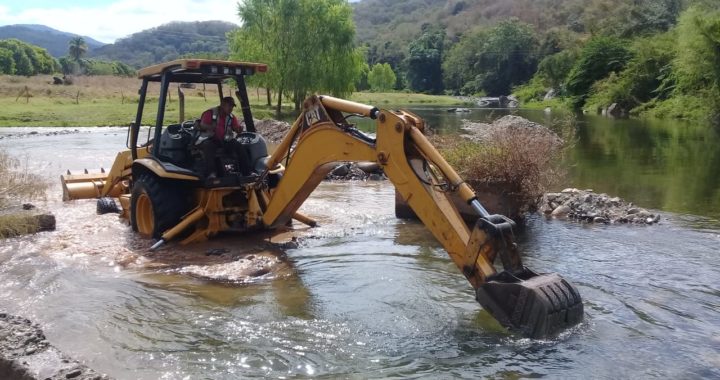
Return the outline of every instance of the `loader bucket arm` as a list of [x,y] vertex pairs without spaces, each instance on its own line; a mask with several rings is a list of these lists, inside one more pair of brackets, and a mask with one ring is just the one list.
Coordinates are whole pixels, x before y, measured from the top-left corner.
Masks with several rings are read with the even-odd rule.
[[[448,253],[450,257],[476,291],[476,298],[501,324],[529,336],[538,338],[552,336],[582,320],[583,308],[580,296],[575,287],[555,274],[539,275],[524,267],[513,239],[513,222],[503,216],[489,215],[478,201],[475,194],[423,135],[424,121],[410,112],[381,110],[374,107],[325,96],[312,96],[305,101],[303,110],[285,139],[270,158],[268,168],[285,160],[286,168],[284,176],[272,193],[262,219],[268,227],[279,226],[287,222],[327,174],[338,162],[359,161],[373,161],[380,165],[396,189]],[[370,139],[346,123],[343,113],[351,113],[377,119],[377,139]],[[478,221],[471,229],[466,225],[449,196],[455,191],[478,212]],[[504,270],[498,273],[493,264],[499,256]]]

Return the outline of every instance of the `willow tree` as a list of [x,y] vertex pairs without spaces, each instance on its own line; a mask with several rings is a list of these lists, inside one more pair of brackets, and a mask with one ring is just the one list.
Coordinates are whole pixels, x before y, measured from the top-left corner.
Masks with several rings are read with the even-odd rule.
[[242,27],[231,36],[230,48],[232,59],[261,61],[269,65],[269,74],[263,78],[256,78],[255,84],[273,88],[277,95],[277,111],[280,112],[284,95],[292,97],[297,111],[302,101],[311,92],[327,92],[336,96],[346,96],[354,90],[354,84],[360,75],[364,58],[361,50],[354,46],[355,27],[351,17],[352,11],[347,1],[343,0],[246,0],[238,5],[238,13],[243,22]]

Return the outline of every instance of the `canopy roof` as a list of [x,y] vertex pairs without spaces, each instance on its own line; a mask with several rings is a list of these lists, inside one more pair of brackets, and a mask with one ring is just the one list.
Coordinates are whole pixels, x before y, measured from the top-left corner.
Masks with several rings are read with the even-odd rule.
[[171,74],[169,78],[170,82],[197,83],[219,83],[228,78],[231,78],[237,75],[252,75],[258,72],[267,72],[267,64],[246,62],[202,59],[179,59],[143,68],[138,71],[138,78],[159,82],[163,73],[169,71]]

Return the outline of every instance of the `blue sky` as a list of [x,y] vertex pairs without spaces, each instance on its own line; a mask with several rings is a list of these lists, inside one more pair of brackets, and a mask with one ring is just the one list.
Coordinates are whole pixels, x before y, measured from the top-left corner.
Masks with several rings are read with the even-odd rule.
[[172,21],[189,21],[222,20],[237,23],[241,22],[237,16],[237,0],[65,0],[61,1],[39,0],[0,0],[0,25],[19,24],[43,24],[62,31],[88,36],[103,42],[109,43],[133,33]]

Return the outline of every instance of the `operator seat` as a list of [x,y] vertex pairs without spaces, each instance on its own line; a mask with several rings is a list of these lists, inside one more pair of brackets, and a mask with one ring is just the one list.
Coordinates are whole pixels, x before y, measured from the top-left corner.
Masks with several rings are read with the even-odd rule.
[[250,158],[250,168],[256,173],[261,173],[267,168],[267,162],[269,158],[266,141],[263,136],[258,133],[252,132],[243,132],[238,134],[237,139],[247,151]]

